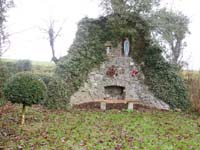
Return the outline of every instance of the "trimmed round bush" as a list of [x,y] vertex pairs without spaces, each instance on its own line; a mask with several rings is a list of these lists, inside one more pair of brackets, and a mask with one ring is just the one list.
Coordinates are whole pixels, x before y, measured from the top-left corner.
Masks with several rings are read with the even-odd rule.
[[24,72],[20,72],[22,73],[18,73],[9,79],[5,84],[3,90],[4,95],[7,100],[12,102],[13,103],[18,103],[23,105],[22,112],[22,120],[21,124],[24,124],[25,112],[25,108],[26,106],[30,106],[33,104],[37,104],[42,101],[46,98],[47,90],[45,83],[38,77],[32,74],[33,73]]
[[37,104],[41,101],[45,99],[47,91],[46,87],[43,81],[36,76],[31,73],[23,72],[19,73],[18,73],[9,79],[6,83],[3,89],[4,94],[5,98],[13,103],[17,103],[25,105],[30,106],[33,104]]

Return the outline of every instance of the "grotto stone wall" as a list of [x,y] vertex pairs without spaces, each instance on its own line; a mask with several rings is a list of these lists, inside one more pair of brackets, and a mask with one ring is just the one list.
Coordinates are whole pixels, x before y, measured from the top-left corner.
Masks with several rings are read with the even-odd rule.
[[[148,88],[144,83],[144,76],[141,71],[140,68],[134,61],[131,57],[117,56],[112,56],[98,68],[94,69],[89,75],[87,80],[81,88],[75,93],[71,96],[70,101],[71,104],[79,104],[87,102],[89,102],[101,99],[122,99],[128,100],[135,99],[140,100],[147,106],[153,108],[169,110],[169,105],[158,99],[150,92]],[[114,87],[113,92],[117,92],[117,87],[122,87],[123,89],[123,93],[117,93],[120,94],[125,94],[120,98],[120,96],[116,97],[111,96],[105,91],[107,87]],[[112,88],[111,91],[112,92]]]

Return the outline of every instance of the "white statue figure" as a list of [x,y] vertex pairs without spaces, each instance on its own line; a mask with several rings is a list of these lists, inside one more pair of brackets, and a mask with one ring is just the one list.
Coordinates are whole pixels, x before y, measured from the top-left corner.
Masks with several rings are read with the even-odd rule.
[[108,45],[106,48],[106,53],[109,54],[111,49],[110,45],[109,47]]
[[125,41],[124,42],[124,46],[123,44],[124,48],[124,55],[127,57],[129,55],[130,45],[128,38],[127,37]]

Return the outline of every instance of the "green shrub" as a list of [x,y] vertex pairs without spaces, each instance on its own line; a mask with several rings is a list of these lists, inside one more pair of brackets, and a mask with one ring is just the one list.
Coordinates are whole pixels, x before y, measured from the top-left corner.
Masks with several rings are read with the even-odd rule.
[[45,83],[46,87],[50,81],[53,80],[54,77],[52,75],[40,73],[36,73],[36,75]]
[[45,99],[47,91],[46,87],[44,82],[36,76],[31,73],[25,72],[20,72],[22,73],[18,73],[9,79],[5,84],[3,90],[4,95],[7,100],[12,102],[13,103],[18,103],[23,105],[22,116],[22,124],[24,124],[24,120],[25,108],[26,106],[30,106],[33,104],[37,104],[43,100]]
[[66,95],[68,95],[66,86],[67,87],[66,83],[62,80],[58,78],[54,77],[48,77],[44,78],[43,76],[43,81],[46,82],[47,90],[48,90],[47,93],[47,97],[43,103],[42,104],[47,107],[50,108],[56,108],[54,109],[63,108],[68,108],[69,104],[69,97]]
[[0,98],[0,107],[4,105],[6,102],[6,100],[4,98]]
[[178,69],[167,62],[164,59],[161,54],[162,51],[159,48],[152,46],[148,48],[147,47],[144,59],[144,64],[146,64],[142,67],[144,75],[145,75],[146,83],[150,88],[155,95],[157,97],[161,99],[171,106],[172,109],[179,108],[183,110],[184,110],[188,109],[191,105],[191,103],[188,96],[187,91],[186,84],[185,86],[184,82],[178,73]]
[[32,69],[32,64],[30,60],[18,60],[16,63],[17,70],[18,72],[27,71],[31,71]]
[[9,73],[13,75],[17,73],[18,71],[17,72],[16,62],[12,61],[2,61],[2,64],[8,69]]
[[69,104],[68,90],[66,82],[65,82],[61,79],[57,77],[52,76],[47,74],[37,74],[43,81],[46,84],[47,88],[47,98],[41,104],[48,108],[58,109],[59,108],[68,108]]
[[5,65],[1,64],[1,61],[0,63],[0,98],[2,98],[3,94],[2,93],[2,89],[5,82],[11,75],[8,69]]

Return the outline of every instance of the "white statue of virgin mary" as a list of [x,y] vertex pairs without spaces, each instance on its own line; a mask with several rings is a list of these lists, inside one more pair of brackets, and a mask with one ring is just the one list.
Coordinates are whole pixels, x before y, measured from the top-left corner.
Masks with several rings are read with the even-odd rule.
[[129,55],[130,47],[129,39],[127,37],[125,41],[124,42],[124,46],[123,44],[124,48],[124,55],[127,57]]

